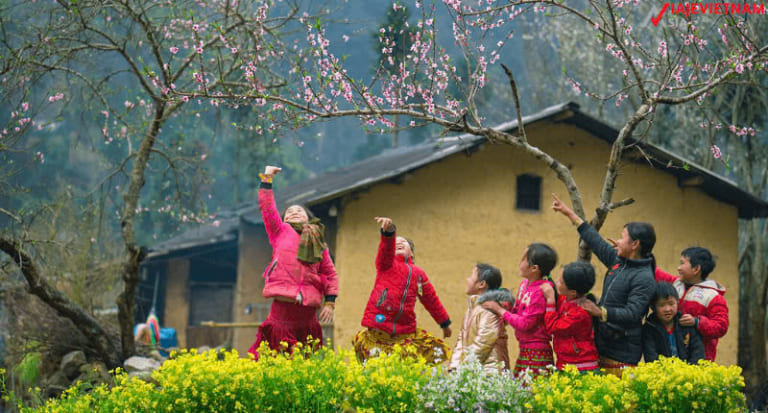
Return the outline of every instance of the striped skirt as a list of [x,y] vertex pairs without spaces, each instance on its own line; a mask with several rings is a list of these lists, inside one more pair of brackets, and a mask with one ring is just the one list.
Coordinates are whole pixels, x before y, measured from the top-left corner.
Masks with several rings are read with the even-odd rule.
[[524,371],[529,370],[529,374],[533,377],[549,373],[549,366],[555,365],[553,353],[551,349],[531,349],[521,348],[519,356],[516,362],[514,372],[516,376],[521,375]]

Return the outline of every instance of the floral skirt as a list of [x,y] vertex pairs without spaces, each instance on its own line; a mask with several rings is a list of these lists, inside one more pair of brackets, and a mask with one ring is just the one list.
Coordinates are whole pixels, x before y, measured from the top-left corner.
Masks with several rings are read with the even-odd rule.
[[554,365],[554,357],[551,349],[531,349],[521,348],[519,356],[516,362],[514,372],[516,376],[521,374],[527,370],[529,370],[529,374],[534,377],[548,373],[548,367]]
[[[315,307],[310,307],[297,304],[274,300],[270,308],[270,312],[267,319],[259,326],[256,340],[247,352],[254,355],[254,359],[258,360],[258,348],[262,342],[268,342],[270,349],[290,351],[297,342],[301,342],[305,344],[311,339],[319,340],[318,344],[322,345],[323,336],[321,327],[317,319]],[[281,348],[281,342],[287,343],[287,348],[284,344]]]
[[434,364],[439,364],[448,359],[448,348],[444,341],[430,334],[424,330],[420,329],[413,333],[392,335],[375,329],[368,328],[360,331],[353,338],[352,343],[358,358],[362,362],[381,353],[391,353],[396,345],[402,346],[405,354],[410,355],[414,357],[421,356],[429,363]]
[[624,363],[605,357],[599,357],[599,364],[601,369],[605,370],[605,374],[610,374],[621,378],[623,373],[623,369],[630,367],[636,367],[636,365]]

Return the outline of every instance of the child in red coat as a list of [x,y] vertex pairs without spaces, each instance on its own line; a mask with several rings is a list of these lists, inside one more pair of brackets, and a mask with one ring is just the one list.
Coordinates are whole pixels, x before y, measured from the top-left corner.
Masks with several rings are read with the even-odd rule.
[[715,361],[718,339],[726,335],[729,325],[728,305],[724,297],[725,287],[713,280],[706,279],[715,267],[715,262],[709,250],[701,247],[689,247],[681,252],[680,263],[678,270],[680,278],[656,268],[655,272],[656,282],[669,282],[675,287],[680,298],[679,303],[679,311],[683,314],[679,321],[681,326],[694,327],[701,333],[705,350],[705,359]]
[[389,353],[395,345],[408,346],[429,362],[438,364],[447,359],[448,348],[443,341],[418,328],[416,323],[415,304],[417,300],[423,304],[434,320],[442,329],[444,338],[450,337],[451,333],[449,316],[423,269],[414,264],[413,243],[407,239],[397,235],[395,226],[390,218],[376,217],[381,229],[381,237],[376,262],[376,280],[363,316],[362,325],[368,328],[359,332],[352,340],[358,358],[362,361],[381,352]]
[[582,262],[573,262],[565,266],[560,277],[556,283],[558,295],[556,307],[554,302],[548,300],[545,318],[545,328],[547,333],[552,335],[554,351],[557,357],[557,368],[562,370],[568,364],[576,366],[580,372],[599,371],[599,359],[594,340],[592,317],[578,304],[582,301],[588,299],[594,302],[595,298],[589,292],[594,285],[595,279],[595,270],[590,264]]

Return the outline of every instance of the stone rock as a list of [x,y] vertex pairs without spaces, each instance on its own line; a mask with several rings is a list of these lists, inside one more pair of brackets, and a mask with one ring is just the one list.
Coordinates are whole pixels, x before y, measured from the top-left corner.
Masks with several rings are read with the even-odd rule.
[[129,377],[135,377],[139,379],[148,383],[157,384],[152,377],[152,372],[150,371],[136,371],[129,373]]
[[197,354],[203,354],[209,352],[211,349],[211,347],[204,345],[202,346],[197,348]]
[[150,358],[135,356],[128,358],[124,363],[124,368],[127,373],[138,372],[150,372],[159,368],[162,364],[158,361]]
[[82,351],[72,351],[74,352],[67,353],[62,359],[60,366],[60,370],[65,374],[68,379],[73,379],[79,375],[80,371],[80,367],[86,363],[86,357]]
[[42,387],[44,388],[43,394],[48,398],[54,398],[60,395],[70,386],[71,382],[67,377],[62,371],[56,371],[54,374],[46,378],[44,382]]
[[88,363],[81,366],[79,371],[81,373],[75,381],[85,381],[93,384],[102,383],[113,384],[113,378],[107,369],[106,365],[102,362],[95,362],[93,363]]
[[70,385],[71,381],[62,371],[56,371],[54,374],[47,378],[46,383],[46,387],[50,387],[54,386],[66,388]]
[[67,388],[67,387],[52,385],[48,385],[50,386],[47,386],[44,393],[46,398],[50,399],[53,398],[58,398]]

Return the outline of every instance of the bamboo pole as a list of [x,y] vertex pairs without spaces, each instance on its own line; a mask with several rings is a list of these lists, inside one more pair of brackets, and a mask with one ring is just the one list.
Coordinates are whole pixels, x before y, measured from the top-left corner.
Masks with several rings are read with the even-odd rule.
[[[200,326],[206,327],[221,328],[253,328],[260,327],[262,323],[258,322],[223,322],[205,321],[200,323]],[[324,323],[320,323],[321,327],[330,327],[334,324]]]

